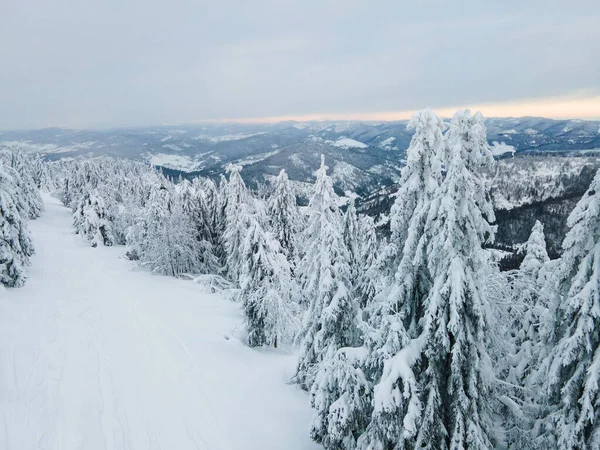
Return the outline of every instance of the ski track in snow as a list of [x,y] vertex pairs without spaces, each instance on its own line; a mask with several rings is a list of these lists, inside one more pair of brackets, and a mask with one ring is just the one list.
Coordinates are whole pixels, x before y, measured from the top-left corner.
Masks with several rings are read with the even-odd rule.
[[285,383],[293,374],[295,357],[272,350],[247,348],[238,338],[223,339],[242,320],[239,306],[216,294],[205,294],[201,287],[188,281],[158,276],[135,270],[130,262],[122,258],[123,248],[92,248],[71,230],[71,213],[52,198],[45,196],[46,211],[40,219],[29,223],[36,251],[26,285],[21,289],[0,290],[0,448],[7,450],[60,449],[170,450],[309,449],[319,448],[309,440],[308,429],[311,415],[307,394]]

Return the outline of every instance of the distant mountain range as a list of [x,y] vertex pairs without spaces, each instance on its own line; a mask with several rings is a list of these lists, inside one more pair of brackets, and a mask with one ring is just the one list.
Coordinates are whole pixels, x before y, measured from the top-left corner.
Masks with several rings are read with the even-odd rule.
[[[54,128],[28,131],[0,131],[0,145],[16,146],[44,154],[49,160],[69,157],[110,155],[145,161],[160,167],[172,176],[219,175],[230,164],[244,165],[243,175],[248,183],[256,185],[277,174],[284,167],[300,189],[305,183],[311,182],[321,154],[325,154],[338,191],[352,191],[362,195],[397,183],[412,134],[406,130],[406,121],[379,123],[349,122],[284,122],[273,124],[214,124],[113,129],[107,130],[74,130]],[[497,155],[508,153],[583,152],[600,148],[600,121],[558,120],[525,117],[527,118],[491,118],[486,120],[490,144]]]
[[[336,190],[346,197],[359,196],[357,203],[359,210],[377,217],[383,232],[400,176],[411,135],[406,129],[407,121],[382,123],[340,122],[257,124],[222,124],[152,127],[103,130],[71,130],[54,128],[41,130],[0,132],[0,146],[16,147],[41,153],[51,160],[65,158],[109,155],[144,161],[159,167],[170,177],[220,176],[230,164],[244,165],[242,176],[249,185],[259,189],[285,168],[302,203],[308,199],[321,154],[325,155]],[[575,203],[587,188],[593,175],[600,165],[600,121],[560,120],[529,118],[491,118],[486,120],[489,142],[495,155],[503,159],[489,178],[499,227],[496,242],[500,248],[510,248],[526,239],[535,220],[540,219],[547,227],[548,249],[553,256],[557,256],[566,230],[566,218]],[[580,158],[564,158],[574,155]]]

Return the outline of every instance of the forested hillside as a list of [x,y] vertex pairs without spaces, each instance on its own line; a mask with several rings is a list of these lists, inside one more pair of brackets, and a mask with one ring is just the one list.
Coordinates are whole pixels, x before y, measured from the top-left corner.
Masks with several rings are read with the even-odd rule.
[[[163,169],[173,177],[218,176],[231,164],[245,166],[244,181],[252,187],[267,181],[278,173],[278,167],[285,167],[291,180],[299,183],[314,182],[314,171],[319,162],[320,154],[325,154],[332,172],[335,188],[340,194],[347,190],[366,195],[381,187],[396,183],[412,136],[412,131],[406,128],[407,121],[383,122],[337,121],[325,122],[289,122],[268,124],[207,123],[178,126],[127,128],[100,130],[76,130],[55,128],[21,131],[0,131],[0,147],[20,148],[42,154],[53,160],[81,156],[110,156],[146,162]],[[495,156],[515,154],[562,154],[566,152],[587,152],[600,149],[600,121],[562,120],[526,117],[522,118],[486,118],[487,139]]]
[[[2,153],[0,179],[2,241],[0,267],[2,285],[11,288],[23,285],[33,248],[25,222],[38,216],[42,209],[38,189],[50,191],[72,213],[72,229],[94,251],[121,245],[122,254],[140,269],[158,275],[182,278],[230,294],[244,317],[243,342],[249,346],[295,352],[295,371],[289,381],[308,394],[305,400],[313,410],[309,436],[326,449],[461,448],[583,449],[600,447],[598,396],[600,303],[600,175],[597,158],[521,157],[495,160],[482,115],[460,109],[448,124],[429,109],[416,113],[406,126],[412,137],[394,194],[386,193],[389,209],[380,208],[378,220],[333,188],[339,162],[329,168],[327,152],[321,152],[314,182],[307,172],[304,189],[308,205],[299,207],[297,188],[282,165],[285,153],[270,156],[271,182],[248,187],[242,175],[251,168],[238,164],[227,165],[227,175],[174,180],[144,162],[112,157],[62,159],[45,162],[16,149]],[[510,270],[500,271],[498,253],[492,247],[518,243],[521,260]],[[306,154],[312,156],[322,148],[319,141]],[[350,173],[345,182],[357,179],[358,173]]]
[[[568,230],[567,218],[575,205],[587,189],[600,165],[600,156],[588,156],[565,154],[560,156],[548,155],[523,155],[500,159],[491,171],[485,175],[490,185],[490,193],[496,216],[496,222],[498,229],[494,246],[512,251],[525,242],[535,221],[540,219],[546,226],[546,236],[550,255],[554,258],[560,256],[562,242]],[[360,199],[358,203],[361,211],[382,220],[381,232],[388,233],[387,219],[394,200],[394,194],[398,188],[397,184],[376,191]]]

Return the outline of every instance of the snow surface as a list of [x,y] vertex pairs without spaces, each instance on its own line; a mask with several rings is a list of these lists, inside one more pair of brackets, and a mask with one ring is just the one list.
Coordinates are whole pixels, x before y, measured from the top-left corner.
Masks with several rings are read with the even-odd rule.
[[279,150],[274,150],[274,151],[262,153],[261,154],[251,155],[245,158],[241,159],[235,161],[235,164],[242,166],[254,164],[263,160],[271,156],[273,156],[279,153]]
[[350,138],[344,137],[342,137],[333,142],[333,140],[331,145],[342,148],[366,148],[369,146],[368,145],[362,142]]
[[240,133],[227,135],[213,136],[203,135],[199,135],[193,139],[199,140],[203,140],[215,143],[233,141],[245,139],[255,136],[266,134],[266,132],[258,132],[254,133]]
[[130,262],[120,257],[123,248],[91,248],[88,243],[71,231],[71,213],[55,200],[45,196],[46,211],[42,218],[29,224],[37,250],[25,288],[0,291],[0,448],[5,450],[60,449],[178,449],[317,449],[307,436],[310,415],[308,395],[286,382],[293,373],[295,358],[280,351],[250,349],[240,341],[241,313],[238,305],[224,299],[222,295],[204,293],[202,286],[190,282],[133,270]]
[[397,147],[394,147],[393,144],[395,142],[396,138],[393,136],[381,141],[377,146],[381,148],[387,150],[397,149]]
[[199,166],[191,158],[185,155],[178,155],[159,153],[150,157],[150,163],[154,166],[160,166],[182,171],[189,172],[194,170]]
[[183,149],[179,146],[174,144],[164,144],[162,147],[169,150],[177,151],[181,151]]
[[490,146],[490,150],[493,156],[500,156],[507,153],[510,153],[514,155],[516,151],[515,147],[510,145],[503,142],[500,142],[494,141],[491,147]]
[[22,151],[27,152],[45,154],[52,154],[69,153],[92,148],[97,142],[95,141],[83,142],[70,145],[66,145],[60,146],[55,144],[49,143],[40,144],[31,142],[31,141],[22,140],[20,141],[0,141],[0,147],[17,148]]

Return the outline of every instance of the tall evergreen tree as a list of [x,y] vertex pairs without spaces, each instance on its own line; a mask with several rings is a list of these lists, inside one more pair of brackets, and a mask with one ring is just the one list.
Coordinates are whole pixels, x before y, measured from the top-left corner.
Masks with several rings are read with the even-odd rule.
[[[488,449],[493,447],[491,407],[493,373],[486,346],[489,309],[482,280],[486,270],[491,270],[481,245],[493,240],[495,228],[490,225],[494,216],[487,188],[481,171],[494,162],[487,146],[485,129],[480,115],[471,116],[468,111],[459,111],[454,116],[446,140],[444,160],[447,170],[446,179],[435,188],[436,180],[441,180],[437,170],[431,168],[424,185],[425,192],[433,186],[431,201],[421,200],[426,215],[417,207],[411,219],[395,286],[387,300],[398,299],[399,308],[389,307],[387,334],[380,349],[376,351],[384,360],[382,374],[374,389],[374,411],[372,421],[360,441],[361,448],[375,448]],[[412,263],[406,265],[406,258],[412,258]],[[439,167],[438,161],[433,161],[434,167]]]
[[[372,398],[373,394],[372,384],[381,378],[384,362],[400,352],[411,341],[407,330],[411,325],[411,314],[401,313],[400,306],[404,303],[399,286],[423,277],[418,263],[413,267],[417,245],[423,230],[430,200],[442,179],[441,164],[438,160],[443,142],[444,123],[430,111],[422,111],[414,116],[408,127],[416,131],[408,151],[408,163],[403,172],[402,181],[392,213],[392,237],[384,246],[378,259],[372,256],[375,237],[373,222],[365,223],[366,228],[363,255],[364,261],[370,261],[371,267],[362,272],[358,285],[358,292],[366,307],[364,316],[367,322],[361,322],[360,327],[364,334],[365,344],[363,348],[341,349],[335,356],[327,358],[317,376],[317,383],[312,393],[313,407],[318,411],[312,429],[312,437],[329,449],[343,448],[351,449],[358,445],[366,449],[394,447],[399,440],[395,437],[403,428],[396,412],[380,413],[371,419],[373,408]],[[412,240],[405,254],[406,261],[399,267],[404,242],[409,232]],[[389,276],[397,271],[397,282],[375,297],[375,289],[379,290],[392,281]],[[426,268],[426,260],[422,258],[419,263]],[[410,289],[405,290],[414,295],[420,293]]]
[[38,218],[43,210],[43,203],[34,177],[36,166],[36,158],[26,154],[18,148],[11,151],[1,152],[0,155],[5,161],[6,166],[10,167],[17,174],[13,177],[16,187],[16,193],[14,200],[19,211],[22,216],[27,219],[34,219]]
[[506,368],[499,367],[499,371],[504,374],[507,382],[502,385],[503,393],[500,398],[505,405],[505,422],[504,426],[507,444],[512,448],[533,448],[530,430],[531,420],[537,413],[536,404],[538,400],[537,392],[530,389],[532,371],[535,369],[542,346],[539,334],[540,323],[544,320],[547,308],[540,295],[545,279],[545,270],[550,260],[547,253],[543,225],[536,220],[528,240],[523,247],[525,256],[518,270],[509,273],[511,293],[508,297],[511,321],[508,339],[509,344],[508,355],[500,361],[506,363]]
[[175,276],[186,273],[196,273],[202,270],[197,249],[197,244],[194,227],[185,213],[180,198],[172,191],[172,187],[163,184],[152,188],[143,216],[128,234],[128,253],[132,259],[139,259],[141,265],[156,273],[161,274]]
[[[425,303],[426,310],[423,333],[425,340],[422,354],[428,359],[425,379],[420,383],[427,394],[423,419],[416,442],[428,442],[434,449],[436,441],[451,448],[491,448],[494,438],[492,430],[493,371],[486,347],[492,322],[484,284],[486,272],[492,270],[482,249],[483,244],[493,242],[496,228],[490,225],[495,218],[486,183],[481,171],[491,168],[493,159],[487,145],[486,131],[481,114],[470,115],[469,111],[458,111],[453,118],[447,138],[447,174],[429,211],[426,226],[429,231],[429,241],[427,246],[428,264],[433,283]],[[441,432],[443,426],[448,435]]]
[[[327,449],[336,450],[341,449],[350,450],[355,448],[356,440],[360,432],[368,424],[371,399],[371,386],[363,370],[367,354],[366,349],[362,347],[350,347],[363,343],[360,334],[361,320],[360,312],[355,319],[355,338],[346,342],[348,346],[326,353],[318,368],[310,392],[311,404],[316,413],[311,426],[311,437]],[[376,290],[377,271],[374,263],[377,243],[373,218],[366,216],[358,219],[352,202],[344,215],[342,226],[342,235],[349,257],[349,264],[353,263],[355,273],[352,278],[357,279],[355,291],[358,299],[353,306],[359,311],[362,306],[371,300]]]
[[525,255],[519,269],[533,280],[537,280],[540,272],[544,265],[550,260],[547,251],[543,224],[538,220],[536,220],[529,237],[523,248]]
[[600,277],[600,170],[596,175],[589,188],[570,215],[567,222],[570,229],[563,243],[563,254],[553,275],[555,282],[550,307],[550,332],[546,334],[546,344],[552,348],[540,369],[540,379],[545,381],[548,412],[545,418],[546,429],[550,435],[547,441],[561,449],[600,449],[600,406],[599,383],[600,373]]
[[[442,167],[444,159],[444,138],[443,133],[447,126],[433,111],[426,109],[414,114],[407,126],[407,130],[415,130],[407,152],[407,162],[401,173],[401,183],[396,195],[396,199],[390,211],[390,220],[391,242],[399,249],[399,253],[393,265],[393,270],[397,271],[399,260],[402,255],[403,249],[411,231],[415,234],[407,244],[414,245],[417,240],[424,221],[423,215],[429,202],[442,180]],[[416,213],[421,223],[411,222]]]
[[24,284],[25,278],[24,267],[29,264],[29,259],[33,252],[33,246],[24,219],[21,215],[15,201],[18,191],[17,173],[4,165],[0,159],[0,285],[8,287],[18,287]]
[[358,315],[357,303],[352,295],[351,286],[350,256],[343,239],[341,217],[337,204],[337,196],[334,191],[331,179],[327,175],[324,157],[322,154],[313,194],[309,203],[310,217],[303,239],[307,249],[299,265],[299,269],[302,291],[309,305],[300,336],[302,340],[301,353],[297,369],[296,380],[301,387],[307,390],[311,388],[320,364],[326,358],[332,358],[337,350],[342,347],[355,345],[358,341],[357,321]]
[[371,303],[378,290],[381,289],[381,274],[377,262],[377,254],[379,247],[374,221],[372,217],[365,215],[359,219],[358,233],[360,237],[358,249],[357,268],[357,275],[356,290],[359,301],[360,307],[364,308]]
[[371,384],[366,375],[364,370],[367,354],[366,347],[342,347],[334,354],[324,359],[318,371],[310,393],[311,405],[315,412],[311,427],[311,438],[322,445],[326,450],[353,450],[356,446],[356,441],[361,431],[365,429],[370,420],[371,402]]
[[212,212],[207,204],[204,189],[205,184],[200,179],[196,178],[192,183],[186,180],[179,185],[178,193],[183,212],[186,216],[187,221],[192,228],[195,239],[195,251],[197,254],[199,268],[202,273],[215,273],[220,269],[218,259],[214,252],[213,235]]
[[31,171],[34,183],[38,190],[53,191],[56,187],[50,173],[48,166],[40,154],[34,154],[31,158]]
[[514,348],[511,357],[511,367],[508,378],[509,382],[520,386],[531,371],[531,359],[533,355],[539,352],[539,326],[545,312],[546,307],[539,295],[545,281],[544,276],[544,268],[550,260],[547,252],[543,225],[536,220],[529,237],[523,248],[525,255],[518,271],[514,276],[513,287],[514,295],[512,301],[518,314],[517,319],[513,327],[514,333],[513,342]]
[[220,194],[215,184],[211,179],[208,178],[203,180],[199,189],[202,193],[203,197],[203,208],[206,237],[215,250],[214,253],[219,258],[221,252],[219,249],[222,244],[222,231],[219,223],[224,220],[220,217],[220,210],[219,206],[220,198],[219,199]]
[[[420,291],[414,287],[427,282],[427,277],[423,274],[426,261],[420,260],[420,265],[415,261],[417,245],[422,234],[429,203],[442,178],[440,156],[445,125],[432,111],[424,110],[414,115],[408,125],[409,130],[414,128],[415,132],[407,153],[407,166],[402,170],[401,184],[391,214],[391,225],[392,235],[389,242],[383,248],[379,258],[372,261],[372,266],[364,275],[370,283],[362,288],[367,292],[366,310],[367,323],[363,323],[368,354],[365,361],[365,371],[370,379],[376,382],[381,376],[384,362],[398,352],[409,340],[408,330],[411,326],[411,318],[416,313],[410,310],[416,300],[410,301],[408,295],[419,295]],[[380,421],[376,421],[369,429],[369,434],[377,435]],[[386,289],[375,298],[373,288]],[[371,407],[362,413],[370,416]],[[364,437],[364,441],[373,441],[376,437],[370,438]],[[400,305],[406,306],[405,310],[400,311]],[[386,282],[393,284],[385,288]],[[402,250],[406,242],[406,250]],[[355,430],[360,434],[363,430]],[[410,234],[411,240],[406,240]],[[383,278],[378,282],[377,277]]]
[[227,190],[227,179],[221,174],[218,187],[214,182],[213,185],[216,194],[214,206],[214,233],[216,241],[216,248],[215,253],[219,259],[220,263],[222,267],[221,271],[224,275],[227,271],[227,266],[226,262],[227,258],[227,252],[225,244],[225,233],[227,226],[226,214],[227,198],[226,192]]
[[264,230],[260,222],[255,216],[248,218],[249,226],[245,239],[242,254],[243,265],[240,275],[240,298],[244,310],[248,331],[248,340],[250,346],[288,344],[292,342],[298,329],[297,311],[292,300],[294,289],[290,265],[279,243],[268,231]]
[[97,190],[99,189],[95,189],[91,192],[86,192],[81,198],[77,204],[73,216],[73,226],[76,232],[89,240],[92,247],[97,247],[98,245],[107,246],[113,246],[114,240],[111,223],[111,219],[108,214],[106,209],[104,200]]
[[348,249],[350,257],[351,266],[354,276],[358,272],[358,268],[356,266],[360,258],[359,226],[359,222],[353,198],[349,203],[345,213],[344,214],[342,222],[342,232],[345,244]]
[[249,225],[248,220],[252,212],[251,204],[248,192],[240,174],[241,170],[241,166],[232,166],[230,169],[230,176],[225,188],[225,205],[224,210],[225,222],[224,241],[227,258],[227,272],[229,276],[233,281],[238,282],[243,262],[241,254],[246,233]]
[[273,191],[269,199],[268,206],[268,214],[270,221],[270,227],[275,237],[279,242],[288,257],[289,261],[295,262],[298,256],[297,249],[297,240],[300,230],[300,214],[297,206],[295,194],[284,169],[282,169],[276,179]]

